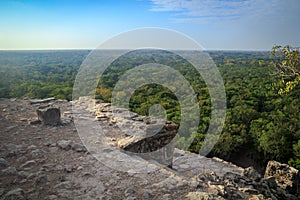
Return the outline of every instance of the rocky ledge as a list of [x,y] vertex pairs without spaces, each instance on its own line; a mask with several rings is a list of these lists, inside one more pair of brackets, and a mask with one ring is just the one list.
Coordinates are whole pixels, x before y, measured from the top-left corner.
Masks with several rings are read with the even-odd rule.
[[[160,153],[173,151],[171,155],[165,156],[161,159],[150,158],[128,153],[129,152],[138,153],[160,148],[162,144],[173,138],[177,126],[169,122],[142,116],[129,112],[129,115],[122,115],[126,110],[113,107],[109,104],[83,97],[77,100],[75,110],[70,102],[51,98],[44,100],[20,99],[0,99],[0,127],[1,131],[0,162],[0,199],[159,199],[271,199],[299,199],[299,172],[290,166],[273,161],[269,162],[264,175],[259,174],[252,167],[244,169],[217,158],[208,158],[177,149],[163,149]],[[83,122],[92,119],[88,127],[101,125],[106,138],[80,138],[74,122],[76,114]],[[91,152],[86,143],[100,144],[98,140],[106,141],[102,153],[102,158],[106,160],[96,159],[98,154]],[[171,158],[172,168],[166,166]],[[135,134],[140,132],[147,135]],[[83,111],[76,113],[76,109]],[[113,110],[120,115],[113,114]]]

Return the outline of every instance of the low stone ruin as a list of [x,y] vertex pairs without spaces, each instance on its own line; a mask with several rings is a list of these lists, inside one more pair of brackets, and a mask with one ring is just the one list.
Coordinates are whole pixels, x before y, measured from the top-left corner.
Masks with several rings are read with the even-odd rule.
[[38,109],[36,111],[38,117],[38,121],[39,119],[43,125],[50,125],[55,126],[60,124],[61,122],[61,117],[60,108],[56,107],[48,106],[46,107],[41,107]]

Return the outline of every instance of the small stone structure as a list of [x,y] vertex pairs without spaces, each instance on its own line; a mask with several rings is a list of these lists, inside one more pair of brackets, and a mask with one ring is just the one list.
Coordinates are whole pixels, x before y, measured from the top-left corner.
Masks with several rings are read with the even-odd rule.
[[60,124],[61,122],[61,117],[60,108],[56,107],[48,106],[50,107],[42,107],[36,110],[38,118],[42,123],[44,125],[50,125],[55,126]]

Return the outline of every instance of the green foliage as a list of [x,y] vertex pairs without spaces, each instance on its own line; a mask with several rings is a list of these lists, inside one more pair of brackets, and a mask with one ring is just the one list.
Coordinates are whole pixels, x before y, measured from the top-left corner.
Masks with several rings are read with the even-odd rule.
[[288,164],[298,169],[300,169],[300,140],[298,140],[298,143],[293,144],[293,149],[294,157],[289,160]]
[[[120,57],[113,62],[104,72],[99,82],[96,92],[96,96],[101,97],[105,97],[105,101],[111,101],[110,96],[105,95],[103,92],[103,88],[107,89],[110,92],[105,92],[111,94],[120,78],[129,70],[142,64],[151,63],[158,63],[163,65],[170,66],[179,72],[192,86],[198,97],[203,97],[202,102],[205,107],[206,108],[201,110],[201,114],[203,117],[209,117],[210,113],[210,101],[208,91],[205,90],[206,86],[198,71],[189,63],[179,56],[170,52],[158,50],[145,50],[141,51],[134,51]],[[166,111],[167,119],[180,125],[181,117],[181,110],[177,96],[168,88],[154,83],[142,86],[136,90],[134,92],[130,99],[129,106],[131,110],[142,115],[148,115],[149,108],[155,104],[160,104]],[[127,97],[127,93],[121,91],[115,94],[119,97]],[[186,132],[192,132],[198,130],[190,130],[190,127],[182,127],[180,128]],[[143,76],[135,76],[135,82],[138,82],[144,78]],[[181,84],[178,80],[176,87],[178,90],[182,90]],[[159,73],[163,76],[167,76],[168,71],[160,71]],[[208,120],[204,120],[200,123],[207,125]],[[184,136],[179,143],[184,143],[184,137],[189,138]],[[121,101],[119,105],[123,104]]]
[[88,51],[0,51],[0,97],[27,97],[38,98],[55,97],[58,99],[65,99],[72,100],[72,93],[73,83],[78,70],[83,58],[87,55]]
[[273,66],[274,67],[276,71],[274,75],[278,75],[282,78],[278,85],[279,87],[278,94],[282,95],[288,93],[298,85],[300,81],[300,58],[299,49],[295,48],[292,48],[292,47],[288,45],[283,47],[281,46],[274,46],[272,50],[272,55],[276,58],[271,62],[271,66]]
[[288,163],[289,165],[299,170],[300,168],[300,159],[295,159],[295,160],[292,158],[291,158]]

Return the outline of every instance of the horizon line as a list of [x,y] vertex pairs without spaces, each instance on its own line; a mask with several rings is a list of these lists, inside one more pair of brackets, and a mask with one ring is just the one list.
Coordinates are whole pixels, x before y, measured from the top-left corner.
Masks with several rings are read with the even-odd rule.
[[[98,50],[95,48],[40,48],[36,49],[0,49],[0,51],[81,51],[79,50],[83,51],[85,50],[89,51]],[[203,51],[271,51],[271,49],[203,49]],[[103,50],[121,50],[119,49],[100,49]],[[179,50],[181,50],[180,48]],[[184,50],[183,48],[182,50]],[[194,48],[193,50],[195,50]]]

